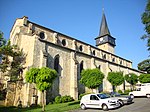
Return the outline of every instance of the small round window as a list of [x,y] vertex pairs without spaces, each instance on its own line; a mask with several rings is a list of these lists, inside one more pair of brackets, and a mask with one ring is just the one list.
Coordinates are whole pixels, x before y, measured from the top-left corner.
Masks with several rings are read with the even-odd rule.
[[42,40],[43,38],[44,40],[45,36],[44,32],[40,32],[40,33],[39,35]]
[[64,38],[62,41],[62,45],[65,46],[66,46],[66,40]]
[[81,51],[83,51],[83,46],[81,44],[79,47],[80,52]]

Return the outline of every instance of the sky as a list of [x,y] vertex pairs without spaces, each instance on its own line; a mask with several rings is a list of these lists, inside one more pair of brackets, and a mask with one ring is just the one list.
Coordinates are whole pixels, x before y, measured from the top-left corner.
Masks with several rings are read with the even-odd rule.
[[137,69],[137,64],[142,61],[148,58],[149,54],[147,50],[146,44],[146,40],[141,40],[140,38],[144,33],[145,35],[144,26],[141,21],[141,16],[145,9],[146,4],[148,0],[0,0],[0,31],[4,32],[4,36],[7,40],[9,39],[10,31],[16,19],[25,16],[27,16],[29,20],[33,22],[48,28],[64,34],[87,43],[95,47],[95,38],[99,35],[100,25],[102,17],[102,11],[104,8],[104,11],[109,29],[111,34],[116,40],[115,54],[133,62],[133,68]]

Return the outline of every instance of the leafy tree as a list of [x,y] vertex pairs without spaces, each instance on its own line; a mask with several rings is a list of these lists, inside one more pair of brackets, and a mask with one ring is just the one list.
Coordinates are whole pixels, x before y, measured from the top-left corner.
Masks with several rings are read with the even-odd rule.
[[22,74],[23,68],[24,70],[23,65],[25,61],[25,57],[26,57],[22,50],[18,50],[20,49],[15,45],[11,45],[9,40],[6,44],[0,47],[0,52],[1,60],[0,67],[0,71],[4,73],[4,72],[8,72],[6,73],[11,77],[9,78],[13,81],[17,81],[20,74],[21,72]]
[[90,69],[82,70],[81,75],[80,83],[81,83],[87,87],[91,89],[94,89],[98,87],[102,84],[104,78],[104,74],[98,69],[97,68],[95,69]]
[[123,72],[109,72],[107,78],[107,80],[111,83],[113,87],[113,92],[115,90],[116,86],[117,86],[121,85],[124,81]]
[[6,41],[3,36],[3,34],[4,33],[0,32],[0,61],[1,59],[0,63],[1,61],[0,66],[0,71],[4,73],[5,72],[7,72],[8,76],[10,76],[10,79],[14,81],[17,81],[19,76],[23,69],[23,64],[25,60],[25,55],[22,50],[18,50],[20,49],[15,45],[11,45],[9,39],[6,44]]
[[31,68],[28,72],[27,70],[26,75],[25,77],[27,82],[36,84],[37,89],[41,91],[43,96],[42,107],[42,111],[45,111],[44,100],[44,91],[47,90],[52,87],[52,84],[54,80],[57,76],[57,72],[56,71],[51,69],[47,67],[42,67],[41,69],[35,68]]
[[142,39],[147,39],[147,43],[148,51],[150,51],[150,0],[148,0],[147,5],[146,5],[144,13],[143,13],[141,18],[142,20],[142,22],[145,26],[145,30],[147,34],[144,34],[142,37]]
[[141,74],[139,77],[140,84],[141,83],[150,83],[150,74]]
[[148,60],[145,60],[139,63],[138,65],[138,69],[145,72],[150,73],[150,59],[146,59]]
[[125,79],[128,83],[132,85],[132,89],[134,86],[138,81],[138,76],[137,75],[133,73],[130,73],[125,75]]

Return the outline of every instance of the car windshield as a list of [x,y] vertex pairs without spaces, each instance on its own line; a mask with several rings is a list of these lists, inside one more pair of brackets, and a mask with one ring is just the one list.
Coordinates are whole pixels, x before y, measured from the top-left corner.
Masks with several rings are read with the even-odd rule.
[[110,95],[111,96],[121,96],[119,93],[115,92],[111,92]]
[[97,95],[99,98],[104,99],[109,98],[109,96],[105,94],[97,94]]

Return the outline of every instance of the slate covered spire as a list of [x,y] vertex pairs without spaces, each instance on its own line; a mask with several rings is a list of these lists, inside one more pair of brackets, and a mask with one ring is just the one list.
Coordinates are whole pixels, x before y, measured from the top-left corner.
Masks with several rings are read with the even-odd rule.
[[99,37],[106,35],[110,35],[110,31],[109,31],[106,19],[104,12],[103,10],[103,12],[102,19],[99,33]]
[[101,49],[111,53],[114,54],[114,47],[116,46],[115,42],[115,38],[111,36],[107,23],[106,18],[104,12],[105,11],[103,11],[101,24],[99,33],[98,37],[95,38],[96,42],[96,46]]

